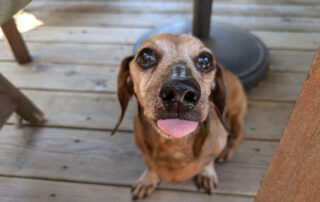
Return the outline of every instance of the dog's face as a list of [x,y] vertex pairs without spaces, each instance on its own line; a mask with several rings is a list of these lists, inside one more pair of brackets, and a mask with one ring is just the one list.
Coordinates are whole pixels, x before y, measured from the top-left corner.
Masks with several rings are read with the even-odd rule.
[[[160,34],[147,39],[142,45],[133,57],[126,58],[122,64],[118,78],[118,97],[124,111],[128,101],[126,99],[134,93],[143,111],[144,115],[151,125],[162,134],[171,136],[176,138],[188,135],[197,129],[199,123],[205,121],[208,114],[210,101],[216,100],[222,95],[213,96],[214,90],[220,90],[221,95],[221,82],[217,80],[220,74],[213,55],[211,51],[198,39],[190,35],[184,34],[179,35],[165,34]],[[218,100],[220,102],[224,102],[224,100]]]

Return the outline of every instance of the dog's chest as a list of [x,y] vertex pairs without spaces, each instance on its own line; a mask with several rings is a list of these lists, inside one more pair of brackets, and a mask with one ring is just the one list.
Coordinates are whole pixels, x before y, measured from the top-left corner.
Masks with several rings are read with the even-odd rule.
[[168,141],[165,141],[160,144],[156,145],[154,149],[152,149],[152,153],[151,155],[155,162],[170,169],[176,169],[184,167],[191,163],[191,162],[195,160],[195,157],[192,146],[190,145]]

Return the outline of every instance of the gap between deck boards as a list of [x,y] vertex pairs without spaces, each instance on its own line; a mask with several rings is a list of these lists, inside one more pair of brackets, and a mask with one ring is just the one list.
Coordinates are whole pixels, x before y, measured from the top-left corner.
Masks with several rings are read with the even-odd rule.
[[[294,5],[320,5],[320,2],[317,0],[270,0],[266,1],[260,0],[229,0],[228,2],[243,4],[256,4],[279,5],[289,5],[287,4]],[[192,3],[194,1],[192,0],[153,0],[152,2],[162,3],[173,2],[188,2]],[[102,2],[116,2],[121,0],[93,0],[99,3],[99,1]],[[68,1],[83,2],[91,2],[91,0],[70,0]],[[122,0],[120,1],[123,2],[137,2],[137,0]],[[39,1],[48,2],[53,1],[57,1],[55,0],[37,0]],[[150,0],[138,0],[138,2],[150,2]],[[226,2],[223,0],[215,0],[215,2]]]
[[[113,94],[99,94],[52,92],[25,90],[24,92],[44,113],[47,120],[44,126],[59,127],[82,128],[104,130],[112,130],[117,120],[120,108],[115,95]],[[294,106],[294,103],[281,102],[249,101],[249,107],[248,114],[245,126],[245,131],[250,138],[258,138],[274,140],[280,138],[285,126],[287,123],[292,110]],[[121,130],[132,131],[132,124],[135,107],[136,104],[134,98],[130,104],[124,120],[120,128]],[[15,119],[10,119],[9,123],[16,123]]]
[[[168,14],[173,13],[192,13],[193,2],[168,2],[164,3],[160,2],[124,2],[120,1],[116,2],[98,2],[100,1],[76,2],[55,1],[43,2],[39,2],[33,2],[27,6],[26,10],[30,11],[49,12],[53,12],[57,13],[61,12],[78,13],[82,12],[87,13],[93,12],[98,13],[98,12],[119,13],[164,13]],[[320,7],[317,5],[280,5],[248,4],[235,4],[228,2],[215,2],[212,7],[213,13],[221,14],[238,15],[265,16],[281,16],[288,17],[286,16],[309,17],[320,17],[319,11]]]
[[[39,28],[24,34],[27,41],[32,51],[34,45],[40,49],[41,44],[46,44],[52,48],[59,46],[64,47],[73,46],[74,50],[81,48],[83,48],[84,44],[87,44],[98,49],[102,49],[102,45],[107,50],[112,47],[122,49],[132,49],[137,40],[145,33],[147,33],[151,29],[137,28],[109,28],[67,27],[69,28],[61,27],[39,27]],[[316,51],[320,45],[319,33],[303,33],[281,32],[252,31],[252,33],[262,40],[270,50],[295,50]],[[3,43],[1,43],[0,48],[5,50]],[[6,59],[1,53],[0,59]],[[57,35],[58,31],[60,35]]]
[[[106,93],[113,94],[116,90],[116,81],[117,73],[119,68],[117,66],[71,65],[65,65],[45,63],[37,61],[25,67],[22,67],[14,63],[0,62],[0,70],[13,84],[22,89],[45,91],[55,92],[53,91],[76,93],[93,93],[101,94]],[[262,100],[285,102],[295,102],[306,77],[307,73],[305,72],[285,72],[272,70],[267,73],[266,79],[260,82],[258,86],[249,91],[247,95],[250,100]],[[277,64],[277,57],[271,59],[274,60],[273,69],[284,68],[289,65],[291,69],[300,68],[302,64],[298,55],[295,60],[291,61],[286,65],[280,63],[286,63],[286,60],[283,61],[279,60],[279,67]],[[309,62],[310,61],[305,61],[307,63],[301,67],[306,70]],[[295,63],[296,60],[296,65],[290,65]]]
[[[152,28],[167,23],[172,23],[174,18],[176,21],[183,20],[191,20],[192,18],[191,14],[169,14],[171,15],[163,14],[124,14],[92,13],[88,14],[66,13],[54,13],[55,17],[53,19],[49,13],[37,13],[36,11],[31,13],[36,16],[35,17],[43,22],[47,26],[76,26],[95,27],[99,26],[108,27],[112,27],[145,28]],[[227,23],[242,27],[249,30],[274,31],[286,32],[290,31],[301,32],[313,32],[320,31],[320,23],[319,25],[320,18],[300,18],[292,16],[293,17],[262,17],[240,16],[219,16],[214,14],[211,18],[212,21]]]
[[[1,177],[0,179],[1,185],[0,194],[4,196],[3,199],[13,199],[17,202],[25,202],[26,200],[30,202],[47,201],[55,200],[56,201],[69,201],[86,202],[91,201],[95,202],[116,201],[131,201],[130,189],[126,187],[108,186],[89,184],[80,184],[69,182],[60,182],[31,179],[13,178]],[[178,192],[163,190],[157,190],[153,195],[143,201],[149,202],[154,200],[175,201],[180,201],[182,196],[185,202],[195,202],[193,201],[204,202],[210,200],[225,202],[237,201],[238,202],[249,202],[253,201],[253,197],[227,195],[221,194],[215,194],[209,197],[202,193],[195,193],[179,191]],[[28,190],[23,192],[19,190]]]
[[[144,165],[143,160],[134,143],[134,138],[132,133],[119,133],[115,136],[109,136],[103,132],[84,130],[56,129],[44,128],[25,128],[21,130],[11,126],[5,126],[3,130],[0,134],[0,161],[3,162],[0,168],[0,175],[13,176],[62,181],[74,181],[86,183],[103,184],[129,186],[137,179],[144,169]],[[220,183],[216,192],[240,195],[255,195],[259,184],[270,161],[277,144],[276,142],[270,142],[250,141],[246,140],[241,143],[231,160],[223,164],[216,164],[217,171],[220,178]],[[191,180],[178,184],[161,183],[160,187],[166,189],[174,190],[195,191],[196,190]],[[244,188],[243,183],[247,184]]]

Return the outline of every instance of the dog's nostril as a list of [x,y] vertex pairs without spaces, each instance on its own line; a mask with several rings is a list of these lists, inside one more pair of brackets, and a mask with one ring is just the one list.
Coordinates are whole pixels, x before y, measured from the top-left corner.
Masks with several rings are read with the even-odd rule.
[[186,93],[184,97],[184,102],[185,102],[190,105],[195,105],[197,102],[199,98],[197,94],[191,91],[190,91]]
[[163,101],[168,102],[172,101],[174,99],[175,95],[173,91],[163,91],[160,93],[160,97]]

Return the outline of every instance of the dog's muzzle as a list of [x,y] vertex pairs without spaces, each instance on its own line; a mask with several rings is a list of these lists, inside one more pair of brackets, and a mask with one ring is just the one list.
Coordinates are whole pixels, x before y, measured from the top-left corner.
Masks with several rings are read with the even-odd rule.
[[183,64],[174,64],[171,69],[171,74],[165,78],[160,89],[159,96],[164,106],[167,111],[173,111],[179,113],[185,113],[189,111],[195,107],[200,99],[201,93],[200,87],[196,80],[192,76],[191,71]]

